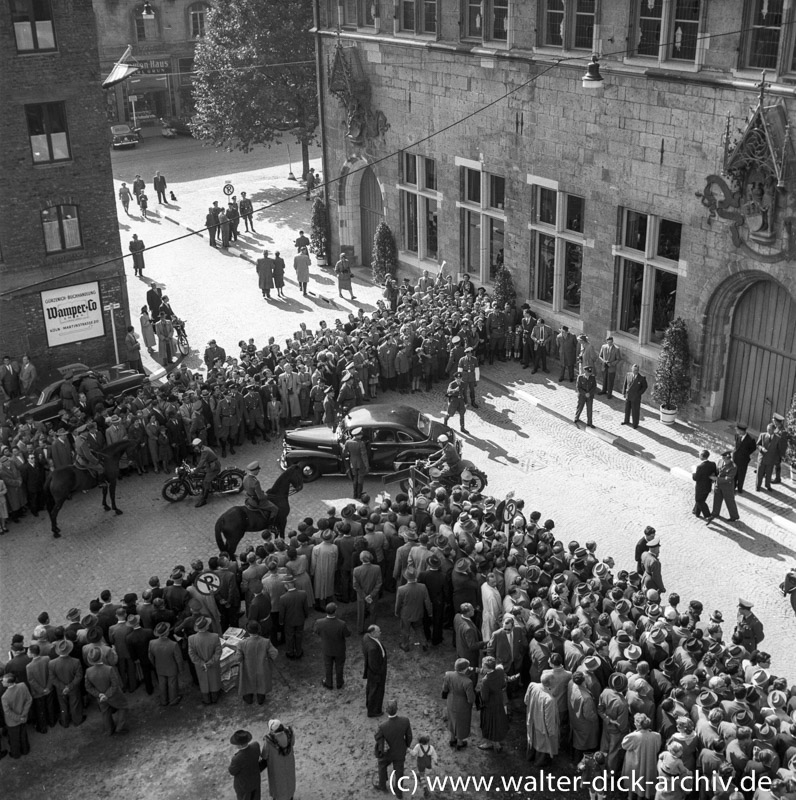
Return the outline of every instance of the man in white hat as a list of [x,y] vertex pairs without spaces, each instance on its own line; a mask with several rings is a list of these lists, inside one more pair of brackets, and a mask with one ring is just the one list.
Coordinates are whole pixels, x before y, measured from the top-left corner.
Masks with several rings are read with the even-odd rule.
[[199,437],[192,440],[191,445],[194,451],[199,457],[196,468],[196,472],[203,475],[203,490],[202,495],[195,505],[197,508],[205,505],[212,488],[213,481],[220,473],[221,469],[218,457],[210,447],[204,444]]
[[259,461],[254,461],[247,465],[242,487],[246,497],[244,504],[249,509],[262,514],[264,523],[263,528],[267,528],[277,517],[279,510],[277,506],[269,500],[262,487],[258,478],[261,467]]
[[738,606],[738,611],[735,631],[740,638],[739,644],[751,652],[757,649],[765,637],[762,624],[757,616],[752,612],[753,603],[739,597]]
[[461,457],[453,444],[447,435],[443,434],[437,438],[437,442],[440,446],[440,451],[436,457],[430,457],[428,461],[429,468],[435,467],[442,470],[438,477],[440,479],[450,476],[458,476],[461,472]]

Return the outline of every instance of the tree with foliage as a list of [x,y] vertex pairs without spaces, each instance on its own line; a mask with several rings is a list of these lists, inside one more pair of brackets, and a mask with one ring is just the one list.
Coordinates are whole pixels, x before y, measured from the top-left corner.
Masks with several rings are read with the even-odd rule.
[[786,416],[785,427],[785,432],[788,437],[788,446],[785,457],[785,461],[792,466],[792,477],[796,480],[796,391],[792,399],[790,407]]
[[653,397],[665,410],[672,411],[685,406],[689,400],[691,380],[691,357],[686,324],[682,318],[678,317],[671,322],[665,332],[655,376],[655,384],[653,388]]
[[194,61],[195,71],[193,90],[196,113],[192,127],[193,133],[199,138],[247,152],[255,145],[279,143],[285,134],[293,136],[301,146],[304,176],[309,171],[309,146],[314,140],[318,122],[318,106],[314,42],[310,30],[313,24],[312,0],[215,0],[208,11],[206,35],[197,45]]
[[310,240],[310,246],[311,250],[318,258],[329,259],[329,219],[326,206],[322,198],[316,196],[313,202],[311,219]]
[[493,299],[496,304],[508,304],[511,306],[515,305],[516,299],[516,291],[513,280],[513,276],[510,270],[502,265],[497,271],[494,278]]
[[383,221],[378,224],[375,232],[373,241],[372,271],[373,280],[378,284],[383,284],[387,273],[395,277],[398,266],[397,249],[394,236],[389,226]]

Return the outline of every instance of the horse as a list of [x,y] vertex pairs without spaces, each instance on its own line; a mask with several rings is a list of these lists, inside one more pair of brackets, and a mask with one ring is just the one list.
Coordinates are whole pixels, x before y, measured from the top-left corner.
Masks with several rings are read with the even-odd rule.
[[[234,555],[239,544],[246,532],[265,530],[263,514],[244,505],[230,508],[219,517],[215,525],[215,538],[219,551]],[[267,496],[279,509],[276,519],[271,521],[267,527],[275,529],[283,538],[290,509],[287,496],[303,489],[303,473],[300,465],[294,465],[282,473],[266,493]]]
[[[116,505],[116,485],[118,480],[120,459],[131,444],[124,438],[100,451],[94,451],[99,460],[103,463],[104,471],[100,481],[91,471],[73,466],[64,467],[54,470],[45,482],[45,499],[54,538],[60,538],[60,529],[57,524],[57,517],[65,501],[71,498],[76,491],[84,491],[102,484],[102,506],[105,511],[113,509],[117,516],[123,513]],[[111,499],[111,508],[106,504],[109,491]]]

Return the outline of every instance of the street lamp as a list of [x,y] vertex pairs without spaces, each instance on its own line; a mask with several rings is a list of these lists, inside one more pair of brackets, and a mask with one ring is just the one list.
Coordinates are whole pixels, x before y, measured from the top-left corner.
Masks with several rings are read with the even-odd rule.
[[582,87],[587,90],[594,91],[601,91],[604,87],[604,80],[600,72],[599,63],[599,58],[597,54],[593,54],[587,67],[587,71],[582,80]]
[[155,20],[155,13],[153,8],[150,2],[146,2],[143,4],[142,19],[147,20]]

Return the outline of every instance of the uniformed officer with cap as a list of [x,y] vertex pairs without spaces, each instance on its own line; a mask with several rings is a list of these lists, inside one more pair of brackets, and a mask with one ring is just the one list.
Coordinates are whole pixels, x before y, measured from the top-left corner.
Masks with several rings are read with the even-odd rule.
[[354,498],[359,499],[364,491],[364,479],[369,471],[369,463],[367,447],[363,439],[363,432],[361,428],[357,428],[351,431],[351,436],[345,443],[342,451],[348,474],[352,481]]
[[735,500],[735,489],[737,469],[732,460],[733,451],[725,451],[722,455],[723,461],[719,466],[716,474],[710,478],[714,481],[714,496],[711,514],[706,520],[708,524],[715,518],[719,516],[723,502],[726,503],[730,521],[737,521],[739,518],[737,506]]
[[737,422],[736,425],[734,446],[732,460],[736,467],[735,489],[738,494],[742,493],[746,474],[751,458],[757,447],[755,440],[747,431],[748,425],[744,422]]
[[446,395],[448,399],[448,404],[446,412],[443,419],[443,424],[447,426],[450,417],[458,413],[460,420],[460,430],[464,433],[468,433],[465,427],[466,397],[466,387],[462,380],[462,371],[460,368],[447,388]]
[[738,606],[738,610],[735,631],[740,640],[738,643],[751,653],[759,647],[765,637],[762,624],[752,611],[753,603],[739,597]]
[[464,355],[458,362],[458,370],[461,374],[461,380],[465,389],[465,397],[469,392],[470,401],[473,408],[478,408],[475,397],[475,389],[477,382],[478,359],[473,355],[473,346],[467,346]]
[[776,462],[774,466],[771,483],[781,483],[781,464],[787,453],[789,440],[789,436],[785,426],[785,420],[784,416],[778,413],[774,413],[772,419],[775,429],[775,436],[777,440],[776,455]]
[[74,451],[75,465],[82,469],[88,470],[99,482],[104,472],[104,467],[102,463],[95,454],[90,445],[89,427],[88,422],[74,430]]
[[265,527],[275,520],[278,513],[278,507],[270,501],[262,488],[258,478],[261,467],[259,461],[254,461],[247,465],[242,487],[246,497],[245,506],[250,509],[261,512],[265,519]]
[[464,347],[459,336],[453,336],[451,342],[450,357],[449,357],[446,369],[447,374],[451,377],[453,376],[460,363],[461,358],[465,355]]
[[212,449],[208,446],[203,444],[202,440],[198,437],[193,440],[191,444],[194,451],[199,457],[197,465],[195,469],[197,473],[203,474],[203,490],[200,499],[196,502],[195,507],[200,507],[205,505],[212,488],[213,481],[218,475],[221,469],[218,457]]

